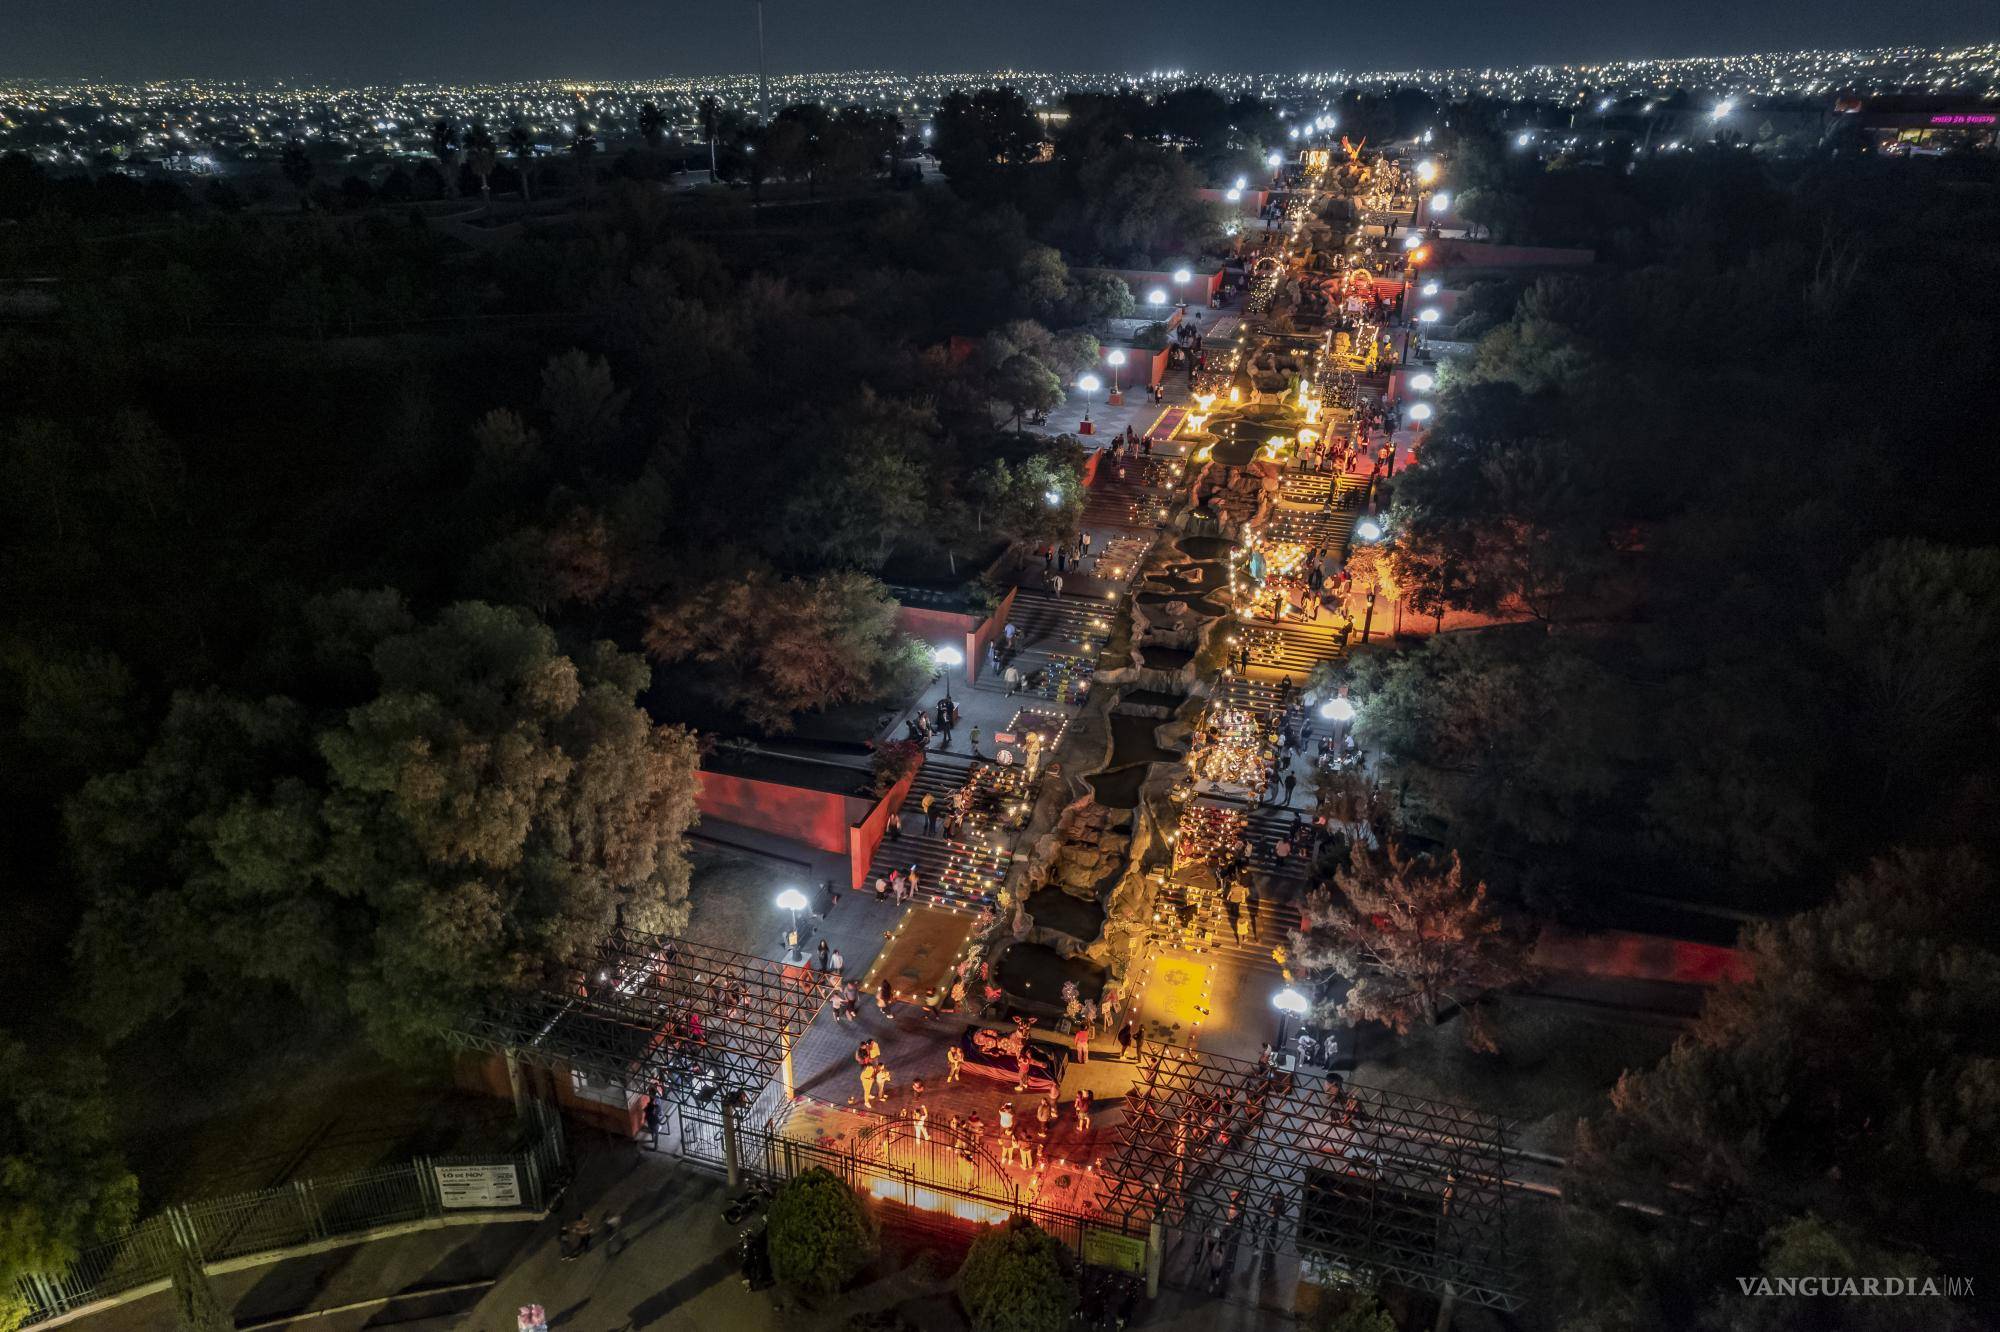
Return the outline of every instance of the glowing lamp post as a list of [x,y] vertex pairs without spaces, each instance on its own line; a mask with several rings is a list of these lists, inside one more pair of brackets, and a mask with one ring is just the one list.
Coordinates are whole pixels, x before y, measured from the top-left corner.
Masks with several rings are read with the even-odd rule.
[[1184,312],[1187,305],[1185,286],[1191,279],[1191,271],[1186,268],[1175,269],[1172,275],[1176,290],[1177,303]]
[[1412,421],[1420,423],[1428,421],[1434,412],[1428,403],[1419,402],[1413,405],[1408,412],[1409,417]]
[[1279,1010],[1281,1015],[1277,1046],[1281,1052],[1288,1038],[1288,1026],[1291,1018],[1304,1015],[1309,1006],[1309,1001],[1296,989],[1287,987],[1272,997],[1273,1006]]
[[950,680],[950,670],[964,661],[963,653],[948,645],[934,648],[932,652],[933,661],[939,666],[945,687],[945,696],[947,703],[951,701]]
[[1412,390],[1421,393],[1430,391],[1435,385],[1434,376],[1426,372],[1417,374],[1410,379],[1409,384]]
[[1318,711],[1321,718],[1332,725],[1333,748],[1336,759],[1342,754],[1347,728],[1356,716],[1356,708],[1343,693],[1321,705]]
[[800,912],[808,907],[808,900],[798,888],[785,888],[774,901],[778,907],[789,912],[791,917],[790,930],[786,937],[787,952],[786,961],[790,964],[803,959],[799,949],[800,936],[798,920]]
[[1113,349],[1107,353],[1105,360],[1112,368],[1112,386],[1108,401],[1112,405],[1119,405],[1122,401],[1122,388],[1120,382],[1120,372],[1127,359],[1123,349]]
[[1095,393],[1101,386],[1102,382],[1095,374],[1084,374],[1077,382],[1079,388],[1086,394],[1086,403],[1085,414],[1078,431],[1084,435],[1094,434],[1094,425],[1089,414],[1090,395]]

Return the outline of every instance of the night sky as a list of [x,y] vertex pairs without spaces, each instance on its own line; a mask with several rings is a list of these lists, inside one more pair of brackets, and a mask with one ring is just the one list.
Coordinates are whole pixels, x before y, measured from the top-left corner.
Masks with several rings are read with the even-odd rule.
[[[1575,61],[1923,44],[1958,45],[2000,37],[2000,3],[1978,0],[1914,7],[1859,0],[1747,5],[1740,0],[1561,0],[1507,7],[1484,0],[1435,0],[1397,7],[1280,0],[1235,7],[1197,0],[1098,5],[1061,0],[767,0],[771,71],[887,68],[906,72],[1021,69],[1356,70]],[[0,76],[39,78],[283,78],[331,82],[500,81],[544,77],[626,79],[755,69],[754,25],[748,0],[696,4],[607,0],[0,0]]]

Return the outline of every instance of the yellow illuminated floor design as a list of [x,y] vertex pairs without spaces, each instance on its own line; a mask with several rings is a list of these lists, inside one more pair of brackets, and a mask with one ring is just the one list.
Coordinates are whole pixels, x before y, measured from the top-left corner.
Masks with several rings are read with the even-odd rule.
[[1142,965],[1134,998],[1147,1040],[1195,1046],[1200,1032],[1211,1019],[1212,966],[1207,962],[1179,951],[1161,950],[1150,955]]
[[896,995],[910,1001],[920,1000],[933,987],[949,988],[949,973],[964,951],[976,919],[968,911],[919,903],[905,912],[867,973],[860,988],[865,996],[872,995],[886,975]]

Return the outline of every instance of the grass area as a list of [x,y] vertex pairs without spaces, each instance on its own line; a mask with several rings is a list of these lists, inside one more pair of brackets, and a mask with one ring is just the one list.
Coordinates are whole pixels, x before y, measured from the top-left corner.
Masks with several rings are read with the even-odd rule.
[[1459,1021],[1451,1021],[1401,1040],[1389,1036],[1386,1057],[1365,1059],[1352,1076],[1360,1084],[1473,1107],[1519,1119],[1518,1146],[1560,1153],[1567,1150],[1577,1119],[1595,1111],[1622,1071],[1653,1066],[1669,1049],[1675,1033],[1661,1027],[1515,995],[1492,1002],[1490,1019],[1501,1050],[1494,1056],[1468,1050]]
[[517,1133],[512,1103],[453,1087],[449,1066],[442,1062],[415,1069],[392,1064],[358,1040],[304,1040],[295,1045],[275,1041],[264,1053],[245,1056],[239,1043],[211,1068],[196,1067],[171,1045],[120,1059],[127,1076],[118,1089],[121,1117],[128,1127],[127,1150],[148,1207],[204,1197],[274,1187],[298,1179],[333,1175],[424,1154],[441,1155],[501,1150],[511,1146]]
[[687,935],[694,940],[720,947],[754,952],[760,939],[780,943],[786,925],[774,903],[777,894],[787,886],[798,886],[808,894],[816,911],[820,905],[817,885],[802,882],[800,871],[745,855],[698,846],[690,852],[692,913]]

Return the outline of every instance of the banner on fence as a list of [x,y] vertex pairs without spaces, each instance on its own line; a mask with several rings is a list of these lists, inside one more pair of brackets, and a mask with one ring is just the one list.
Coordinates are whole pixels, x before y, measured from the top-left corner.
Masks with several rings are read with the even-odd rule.
[[506,1165],[440,1166],[433,1167],[441,1203],[444,1208],[498,1208],[520,1206],[522,1201],[516,1166]]
[[1087,1226],[1083,1232],[1082,1253],[1086,1264],[1109,1268],[1140,1276],[1145,1275],[1147,1262],[1147,1246],[1146,1239]]

